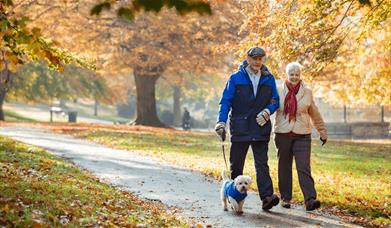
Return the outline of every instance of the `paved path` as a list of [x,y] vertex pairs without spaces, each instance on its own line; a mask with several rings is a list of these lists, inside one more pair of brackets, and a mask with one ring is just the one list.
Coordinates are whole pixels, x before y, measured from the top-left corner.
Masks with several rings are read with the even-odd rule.
[[123,187],[143,198],[161,201],[162,203],[183,209],[183,215],[206,224],[211,224],[215,227],[341,227],[358,227],[351,224],[344,223],[335,217],[327,217],[314,213],[306,213],[303,207],[297,206],[292,209],[285,209],[279,206],[275,207],[269,212],[262,212],[258,194],[250,193],[244,205],[244,215],[238,216],[231,212],[224,212],[220,204],[219,195],[220,183],[208,178],[197,172],[190,171],[161,162],[154,158],[137,155],[128,151],[112,149],[98,144],[68,136],[49,132],[42,129],[17,126],[13,127],[0,127],[0,134],[8,136],[25,143],[35,145],[46,149],[52,153],[61,156],[90,171],[98,177],[106,180],[114,185]]

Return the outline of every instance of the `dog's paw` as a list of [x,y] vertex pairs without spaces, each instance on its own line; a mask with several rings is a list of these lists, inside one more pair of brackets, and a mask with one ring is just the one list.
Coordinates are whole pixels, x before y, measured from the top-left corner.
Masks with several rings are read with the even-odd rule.
[[225,206],[224,211],[228,211],[228,207],[227,209]]
[[242,215],[243,213],[243,211],[238,211],[236,212],[238,215]]

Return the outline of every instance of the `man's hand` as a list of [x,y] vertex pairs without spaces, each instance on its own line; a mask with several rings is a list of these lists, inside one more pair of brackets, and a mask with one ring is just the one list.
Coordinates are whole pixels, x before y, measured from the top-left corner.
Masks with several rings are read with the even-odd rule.
[[225,127],[226,129],[226,124],[223,122],[218,122],[215,127],[215,131],[218,136],[219,136],[222,141],[225,141],[226,136],[226,132]]
[[269,122],[270,116],[270,111],[267,109],[262,110],[258,115],[257,114],[256,120],[259,126],[260,125],[261,127],[267,123],[268,120]]
[[322,146],[327,142],[327,138],[325,139],[320,138],[320,139],[322,142],[321,146]]

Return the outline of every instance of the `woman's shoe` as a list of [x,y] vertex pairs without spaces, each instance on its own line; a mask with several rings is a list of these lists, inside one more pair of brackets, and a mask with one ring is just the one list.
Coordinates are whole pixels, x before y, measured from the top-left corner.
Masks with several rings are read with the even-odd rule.
[[292,207],[291,206],[290,201],[286,201],[284,200],[281,202],[281,206],[288,209]]

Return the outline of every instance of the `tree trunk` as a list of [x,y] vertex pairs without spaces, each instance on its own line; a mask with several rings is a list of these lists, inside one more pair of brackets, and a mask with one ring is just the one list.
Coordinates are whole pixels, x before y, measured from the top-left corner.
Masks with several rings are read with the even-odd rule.
[[95,99],[94,106],[94,116],[98,116],[98,111],[99,101],[98,103],[97,99]]
[[62,99],[59,100],[59,105],[62,109],[66,109],[66,100]]
[[5,116],[3,108],[3,106],[5,99],[7,90],[7,86],[9,86],[9,84],[12,78],[11,77],[12,73],[6,69],[5,69],[0,72],[0,121],[5,121]]
[[166,127],[158,118],[156,109],[155,88],[156,82],[160,76],[160,74],[154,73],[150,73],[142,71],[134,70],[134,74],[136,86],[137,98],[137,117],[135,123],[137,125],[142,125],[158,127]]
[[0,84],[0,121],[5,121],[5,115],[3,109],[3,104],[5,99],[6,93],[6,89],[4,85]]
[[173,122],[174,126],[181,126],[181,100],[180,102],[181,95],[181,91],[180,87],[176,86],[173,86],[173,108],[174,120]]
[[347,123],[347,108],[345,104],[343,107],[344,121],[344,123]]

